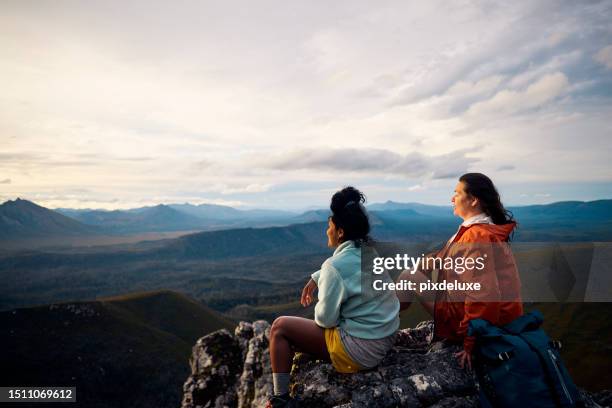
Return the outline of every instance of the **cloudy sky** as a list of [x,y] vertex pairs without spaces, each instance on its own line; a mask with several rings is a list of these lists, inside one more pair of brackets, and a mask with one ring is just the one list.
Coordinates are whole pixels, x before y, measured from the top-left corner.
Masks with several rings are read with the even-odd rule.
[[461,1],[457,2],[201,1],[3,1],[0,6],[0,201],[23,197],[49,207],[122,208],[173,202],[218,203],[238,206],[299,209],[326,205],[334,190],[351,183],[365,191],[371,203],[386,200],[447,204],[459,174],[476,170],[492,176],[507,204],[543,203],[571,199],[612,198],[612,2],[523,2]]

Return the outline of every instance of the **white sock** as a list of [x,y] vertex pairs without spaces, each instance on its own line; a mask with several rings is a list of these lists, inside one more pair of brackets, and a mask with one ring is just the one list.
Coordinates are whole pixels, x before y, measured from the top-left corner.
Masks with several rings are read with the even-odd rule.
[[289,389],[290,373],[273,373],[273,379],[274,395],[277,396],[288,393]]

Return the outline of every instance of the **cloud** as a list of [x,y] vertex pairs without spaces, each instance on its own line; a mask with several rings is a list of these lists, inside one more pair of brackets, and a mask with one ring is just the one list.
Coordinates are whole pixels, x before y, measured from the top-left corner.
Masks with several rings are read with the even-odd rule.
[[437,178],[453,178],[467,171],[468,167],[479,160],[466,155],[475,149],[460,150],[437,156],[429,156],[416,152],[402,154],[383,149],[374,148],[370,149],[359,149],[349,148],[327,149],[321,148],[317,149],[304,149],[287,152],[269,157],[260,161],[259,165],[266,168],[285,171],[309,170],[320,172],[337,171],[340,175],[344,172],[391,175],[412,178],[416,177]]
[[0,184],[11,184],[11,179],[9,178],[7,178],[3,180],[0,180]]
[[111,161],[126,162],[149,162],[155,160],[155,157],[135,156],[104,155],[96,153],[63,154],[47,155],[40,153],[19,152],[15,153],[0,153],[1,166],[20,166],[35,167],[44,170],[54,167],[69,167],[104,166]]
[[408,191],[412,192],[417,191],[421,191],[425,189],[425,187],[424,186],[420,184],[415,184],[417,185],[413,185],[407,188]]
[[507,85],[511,88],[516,89],[524,88],[534,81],[548,74],[552,74],[567,69],[571,69],[575,66],[580,64],[583,51],[578,49],[552,56],[538,64],[531,62],[526,69],[519,70],[510,80]]
[[482,115],[511,114],[539,107],[559,96],[569,87],[569,82],[567,77],[561,72],[557,72],[552,74],[546,75],[530,85],[523,91],[518,91],[505,89],[497,93],[491,98],[487,100],[473,104],[468,110],[468,114],[478,116]]
[[501,75],[492,75],[494,76],[489,76],[476,81],[464,81],[464,80],[457,82],[446,91],[445,95],[448,96],[459,97],[464,98],[478,96],[494,91],[501,84],[505,77]]
[[600,63],[605,66],[608,70],[612,70],[612,45],[609,45],[599,50],[594,56],[595,61],[596,61]]
[[[331,7],[315,2],[265,7],[250,4],[239,14],[228,3],[194,2],[179,8],[164,2],[136,0],[132,8],[117,2],[80,2],[69,4],[15,2],[0,14],[0,56],[0,172],[14,182],[1,188],[3,194],[54,192],[61,196],[86,186],[93,191],[82,196],[98,200],[117,196],[122,203],[184,196],[196,200],[234,199],[247,204],[310,205],[319,192],[349,181],[381,188],[380,200],[391,198],[382,194],[384,183],[427,186],[418,199],[438,200],[435,189],[466,170],[483,170],[520,184],[530,180],[610,182],[609,162],[610,72],[609,2],[387,2],[375,5],[367,2],[338,2]],[[143,6],[152,12],[142,15]]]
[[514,170],[517,168],[513,165],[500,165],[502,166],[497,167],[497,171],[509,171]]
[[16,153],[0,153],[0,161],[5,162],[16,162],[34,160],[43,160],[44,156],[39,154],[23,153],[18,152]]
[[151,161],[155,160],[155,157],[137,156],[133,156],[129,157],[116,157],[112,158],[112,160],[123,161],[133,161],[131,162],[138,161]]
[[257,183],[253,184],[249,184],[245,186],[239,187],[225,187],[221,189],[221,194],[227,195],[241,193],[261,193],[269,191],[273,185],[271,184],[260,184]]

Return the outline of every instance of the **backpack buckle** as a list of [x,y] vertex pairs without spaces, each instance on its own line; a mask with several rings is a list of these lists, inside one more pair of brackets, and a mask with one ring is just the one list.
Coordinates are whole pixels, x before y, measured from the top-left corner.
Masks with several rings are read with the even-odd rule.
[[508,361],[512,356],[512,352],[503,352],[498,354],[498,359],[502,361]]
[[553,349],[560,350],[561,350],[562,346],[562,345],[561,341],[556,340],[552,340],[550,341],[550,345]]

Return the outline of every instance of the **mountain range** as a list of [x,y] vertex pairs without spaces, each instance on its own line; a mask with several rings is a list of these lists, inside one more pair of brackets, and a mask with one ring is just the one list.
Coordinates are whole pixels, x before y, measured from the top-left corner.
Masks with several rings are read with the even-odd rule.
[[[226,206],[206,204],[163,204],[126,210],[80,210],[63,208],[52,210],[20,198],[0,204],[0,241],[27,238],[97,236],[154,232],[225,230],[246,227],[257,227],[284,226],[294,224],[327,221],[329,210],[312,210],[299,214],[287,211],[273,210],[241,210]],[[600,236],[607,229],[612,218],[612,200],[599,200],[590,202],[572,201],[509,208],[521,225],[540,228],[524,238],[533,239],[547,239],[546,227],[557,229],[566,227],[566,231],[571,233],[575,224],[579,223],[595,230]],[[395,221],[401,224],[414,223],[418,226],[437,225],[456,225],[458,220],[453,216],[450,206],[437,206],[414,203],[400,203],[389,201],[383,203],[375,203],[368,206],[372,224],[384,222],[391,224]]]
[[180,211],[166,205],[160,204],[161,205],[130,210],[115,210],[111,211],[95,210],[88,211],[68,210],[56,210],[59,212],[83,224],[96,227],[99,232],[111,232],[118,233],[152,231],[187,230],[206,226],[205,222],[200,218],[184,211]]

